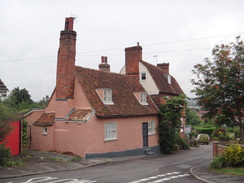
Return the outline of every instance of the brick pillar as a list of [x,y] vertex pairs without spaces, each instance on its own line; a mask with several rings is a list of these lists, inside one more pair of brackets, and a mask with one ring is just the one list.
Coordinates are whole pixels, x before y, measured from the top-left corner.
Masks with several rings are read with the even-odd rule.
[[213,146],[213,158],[218,155],[218,149],[219,141],[214,141],[212,142]]
[[131,75],[137,77],[139,80],[139,61],[142,60],[142,47],[138,45],[134,47],[125,48],[125,61],[126,73],[127,75]]
[[60,44],[58,54],[57,68],[56,87],[56,99],[64,99],[73,98],[74,90],[74,76],[75,64],[76,44],[76,33],[73,29],[73,22],[74,18],[70,17],[71,18],[66,18],[65,23],[65,30],[61,31],[60,36]]

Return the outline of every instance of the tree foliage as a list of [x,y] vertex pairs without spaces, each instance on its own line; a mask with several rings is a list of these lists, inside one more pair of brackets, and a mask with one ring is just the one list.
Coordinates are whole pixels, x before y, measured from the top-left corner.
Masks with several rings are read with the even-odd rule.
[[23,89],[19,89],[19,87],[17,87],[13,89],[8,97],[6,98],[5,103],[6,104],[10,107],[13,108],[18,108],[20,105],[27,104],[27,105],[33,103],[33,99],[32,101],[31,96],[29,93],[25,88]]
[[244,48],[243,41],[240,41],[240,37],[237,37],[237,41],[234,43],[217,45],[212,49],[213,61],[208,58],[205,59],[205,64],[198,64],[194,66],[193,72],[197,78],[192,80],[193,85],[195,85],[195,89],[193,91],[197,95],[198,105],[202,106],[208,111],[207,116],[210,118],[215,118],[215,121],[218,125],[223,124],[235,125],[239,125],[242,142],[244,144],[244,139],[242,119],[244,106],[244,99],[243,95],[244,91]]
[[197,114],[196,111],[189,108],[186,108],[186,124],[189,125],[197,125],[201,123],[202,122],[200,118]]
[[0,142],[2,142],[4,140],[11,130],[12,129],[10,124],[9,123],[14,117],[11,113],[9,109],[2,104],[2,102],[0,102]]
[[160,124],[159,125],[159,136],[160,134],[159,140],[161,148],[161,151],[165,153],[169,153],[175,150],[175,147],[177,143],[179,137],[178,136],[179,130],[181,126],[182,122],[181,120],[183,111],[186,104],[186,101],[184,100],[185,96],[180,95],[182,96],[178,96],[171,98],[173,99],[167,99],[166,97],[166,103],[160,106],[160,113],[162,120]]

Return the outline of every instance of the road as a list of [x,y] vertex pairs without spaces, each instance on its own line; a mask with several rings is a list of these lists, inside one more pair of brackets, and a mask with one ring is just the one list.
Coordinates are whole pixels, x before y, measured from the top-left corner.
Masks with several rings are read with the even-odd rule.
[[189,172],[190,168],[207,161],[211,160],[212,156],[212,145],[202,145],[198,148],[194,148],[190,150],[179,152],[169,155],[159,155],[144,157],[143,158],[120,162],[115,162],[110,164],[104,165],[100,165],[88,168],[81,169],[77,170],[67,171],[48,173],[40,175],[20,177],[16,178],[0,180],[1,182],[4,181],[3,183],[94,183],[92,182],[101,183],[158,183],[160,182],[177,183],[189,182],[194,183],[200,183],[200,181],[191,176]]

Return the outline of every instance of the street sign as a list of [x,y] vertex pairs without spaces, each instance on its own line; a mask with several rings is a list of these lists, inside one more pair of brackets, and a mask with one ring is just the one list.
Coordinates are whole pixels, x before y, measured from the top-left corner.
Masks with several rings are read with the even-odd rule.
[[184,133],[189,134],[191,131],[191,127],[189,126],[184,126]]

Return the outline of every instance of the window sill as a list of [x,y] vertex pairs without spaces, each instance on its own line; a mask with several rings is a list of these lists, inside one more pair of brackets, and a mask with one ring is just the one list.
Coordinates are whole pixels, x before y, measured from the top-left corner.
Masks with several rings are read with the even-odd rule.
[[117,141],[119,139],[115,138],[117,139],[105,139],[104,142]]
[[150,105],[147,103],[142,103],[140,102],[141,105]]
[[114,103],[112,102],[102,102],[106,105],[114,105]]

